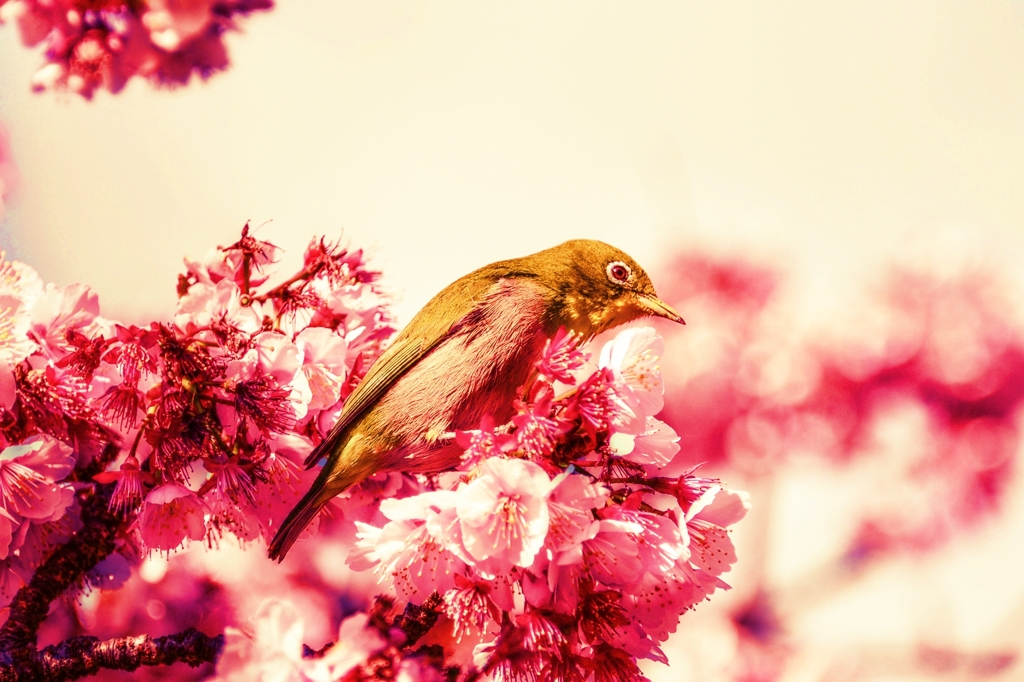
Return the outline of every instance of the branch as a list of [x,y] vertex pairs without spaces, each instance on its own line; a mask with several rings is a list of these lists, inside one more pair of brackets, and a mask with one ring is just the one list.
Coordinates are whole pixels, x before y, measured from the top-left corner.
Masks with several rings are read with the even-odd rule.
[[404,612],[395,619],[393,626],[401,629],[406,638],[405,646],[410,647],[432,628],[441,614],[443,607],[443,600],[438,592],[433,592],[425,599],[421,605],[407,604]]
[[102,641],[94,637],[75,637],[47,647],[33,656],[32,666],[22,671],[17,670],[0,672],[0,681],[40,679],[53,680],[72,680],[97,673],[101,669],[133,671],[142,666],[167,665],[182,661],[192,667],[215,661],[224,647],[224,635],[210,637],[190,627],[183,632],[156,638],[147,635]]
[[50,604],[70,587],[80,582],[84,574],[113,552],[115,536],[121,520],[107,508],[114,485],[97,485],[91,490],[84,490],[80,495],[83,527],[65,544],[59,547],[39,566],[29,583],[20,589],[11,604],[8,619],[0,630],[0,682],[23,682],[31,680],[73,680],[107,669],[132,671],[144,665],[151,666],[183,662],[193,667],[216,660],[224,646],[224,635],[210,637],[192,628],[176,634],[155,638],[146,635],[102,641],[95,637],[86,636],[74,637],[36,651],[38,629],[47,616]]
[[0,665],[9,665],[15,661],[26,660],[34,654],[38,629],[47,616],[50,604],[69,587],[79,582],[84,574],[113,552],[115,534],[121,520],[107,509],[114,485],[95,486],[93,491],[82,491],[81,496],[83,527],[65,544],[59,547],[38,567],[29,583],[18,590],[10,606],[8,617],[0,631]]

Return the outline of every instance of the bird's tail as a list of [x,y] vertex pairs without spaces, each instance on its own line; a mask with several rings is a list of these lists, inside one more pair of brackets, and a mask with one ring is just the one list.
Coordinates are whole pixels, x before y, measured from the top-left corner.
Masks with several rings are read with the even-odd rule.
[[269,547],[269,555],[272,560],[281,562],[289,550],[304,530],[331,497],[322,500],[322,492],[318,486],[314,485],[287,516],[276,533]]
[[309,523],[330,500],[351,486],[361,481],[373,471],[373,466],[368,464],[360,467],[348,467],[340,466],[336,463],[329,463],[322,470],[308,491],[287,516],[276,533],[269,547],[269,555],[272,560],[281,561]]

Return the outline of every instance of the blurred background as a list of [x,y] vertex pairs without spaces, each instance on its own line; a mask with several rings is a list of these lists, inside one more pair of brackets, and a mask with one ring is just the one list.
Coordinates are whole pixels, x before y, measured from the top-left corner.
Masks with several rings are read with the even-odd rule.
[[1024,505],[1018,467],[1024,381],[1024,276],[1024,4],[1008,2],[649,3],[344,3],[308,0],[254,15],[226,38],[233,66],[206,82],[162,91],[136,79],[118,96],[32,95],[28,84],[41,55],[22,46],[14,25],[0,30],[0,164],[12,159],[0,246],[56,283],[84,282],[97,289],[106,316],[130,322],[171,316],[181,259],[232,241],[248,219],[296,265],[307,242],[322,233],[368,249],[403,323],[439,288],[477,266],[581,236],[606,240],[632,253],[689,323],[680,331],[666,328],[667,418],[683,437],[678,471],[696,465],[753,494],[754,513],[734,531],[741,559],[729,578],[735,589],[688,613],[667,648],[672,668],[648,667],[652,680],[1019,679],[1024,671]]

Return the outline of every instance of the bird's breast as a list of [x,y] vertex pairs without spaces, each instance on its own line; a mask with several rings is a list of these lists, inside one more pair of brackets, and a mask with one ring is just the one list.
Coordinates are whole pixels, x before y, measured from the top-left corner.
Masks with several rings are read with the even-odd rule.
[[[429,439],[427,434],[477,428],[483,416],[491,414],[499,425],[511,417],[517,390],[525,383],[542,351],[548,332],[545,328],[547,303],[540,286],[528,280],[504,279],[495,284],[471,312],[426,356],[395,383],[374,409],[375,414],[387,416],[388,440],[406,446]],[[416,470],[444,469],[454,463],[417,462]],[[411,469],[396,462],[386,462],[395,468]]]

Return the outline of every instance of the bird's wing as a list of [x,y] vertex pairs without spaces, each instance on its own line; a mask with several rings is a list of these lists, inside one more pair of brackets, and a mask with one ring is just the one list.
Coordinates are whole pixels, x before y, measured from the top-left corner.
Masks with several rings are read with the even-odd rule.
[[458,329],[467,316],[473,311],[491,288],[504,275],[510,274],[508,270],[495,267],[504,264],[493,264],[455,282],[432,299],[413,319],[388,349],[371,367],[362,381],[348,398],[338,420],[324,439],[313,450],[305,461],[306,469],[311,468],[323,457],[331,455],[344,437],[345,430],[378,401],[396,381],[428,354],[453,331]]

